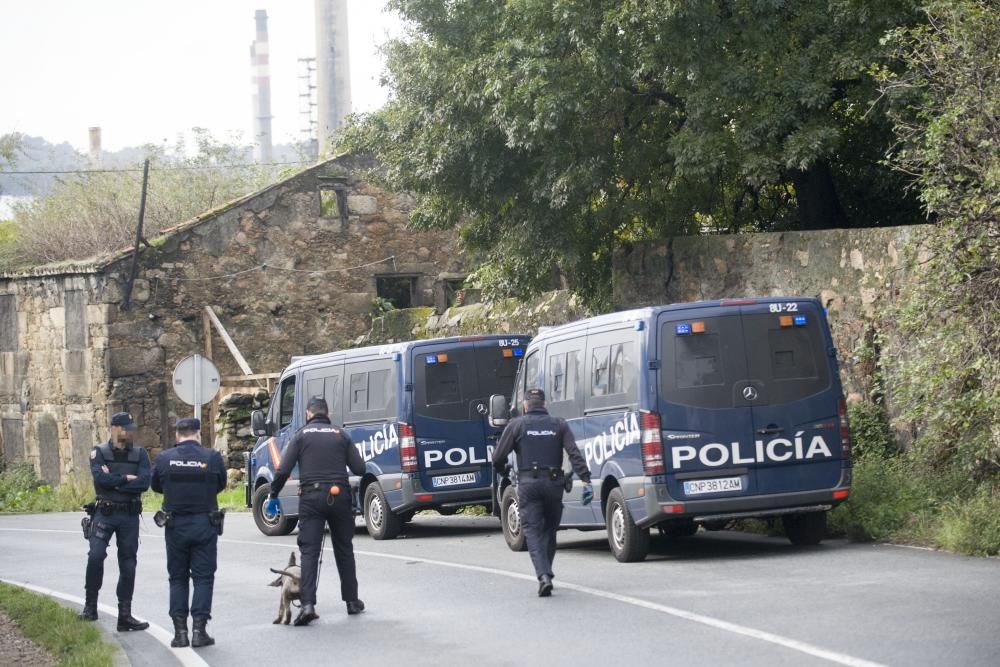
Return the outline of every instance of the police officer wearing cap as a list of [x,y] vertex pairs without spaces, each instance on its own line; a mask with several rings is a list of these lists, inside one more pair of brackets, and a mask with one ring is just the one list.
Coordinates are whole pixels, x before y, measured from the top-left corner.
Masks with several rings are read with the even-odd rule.
[[315,611],[318,565],[325,524],[329,524],[333,549],[341,584],[341,597],[345,601],[348,615],[364,612],[365,605],[359,598],[353,542],[355,528],[354,513],[347,470],[356,475],[364,474],[365,465],[360,453],[346,432],[333,426],[328,416],[328,405],[324,399],[316,397],[309,400],[306,410],[307,423],[293,436],[285,450],[270,487],[270,494],[265,510],[269,514],[280,512],[280,502],[277,497],[293,469],[298,465],[300,481],[299,524],[298,544],[302,557],[300,591],[301,610],[294,622],[295,626],[306,625],[319,617]]
[[145,449],[132,443],[136,425],[129,413],[122,412],[112,415],[109,441],[95,446],[90,455],[96,500],[92,508],[93,517],[88,538],[89,546],[85,588],[85,602],[80,618],[94,622],[98,619],[97,605],[98,595],[103,582],[104,564],[111,537],[116,536],[119,577],[117,586],[118,610],[117,631],[143,631],[150,625],[131,617],[131,605],[135,582],[139,533],[139,516],[142,510],[140,496],[150,486],[150,461]]
[[[223,515],[218,512],[217,494],[226,488],[227,472],[220,453],[201,444],[201,422],[194,418],[179,419],[176,425],[177,445],[160,453],[156,458],[152,478],[152,489],[164,496],[162,506],[169,580],[169,613],[174,625],[175,634],[170,646],[188,647],[187,620],[190,611],[193,622],[190,645],[197,648],[214,644],[216,640],[207,634],[206,625],[211,616],[215,572],[217,567],[217,542],[221,529]],[[193,593],[189,606],[189,582],[193,582]]]
[[507,470],[507,458],[513,451],[517,456],[518,473],[517,478],[518,511],[528,550],[539,582],[538,595],[545,598],[551,595],[553,574],[552,566],[556,548],[556,534],[563,511],[562,498],[567,480],[562,468],[563,452],[567,453],[573,469],[585,483],[582,501],[584,505],[589,504],[593,496],[589,469],[577,446],[572,432],[564,419],[552,417],[547,413],[544,390],[535,388],[527,390],[523,404],[523,414],[508,422],[493,453],[493,463],[497,470]]

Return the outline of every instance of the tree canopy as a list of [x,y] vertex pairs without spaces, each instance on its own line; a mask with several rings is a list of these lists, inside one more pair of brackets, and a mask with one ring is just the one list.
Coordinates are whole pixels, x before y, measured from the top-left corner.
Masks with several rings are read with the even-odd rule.
[[416,225],[459,228],[468,247],[485,253],[487,262],[479,274],[504,291],[545,284],[556,267],[578,290],[592,298],[607,296],[611,252],[627,240],[711,230],[783,229],[909,223],[919,214],[915,202],[904,195],[903,178],[879,163],[892,137],[869,69],[885,56],[880,40],[885,31],[920,20],[911,0],[717,0],[713,3],[658,0],[392,0],[409,28],[405,37],[387,44],[386,83],[395,95],[383,109],[355,120],[344,133],[340,149],[370,151],[380,162],[387,185],[417,194]]

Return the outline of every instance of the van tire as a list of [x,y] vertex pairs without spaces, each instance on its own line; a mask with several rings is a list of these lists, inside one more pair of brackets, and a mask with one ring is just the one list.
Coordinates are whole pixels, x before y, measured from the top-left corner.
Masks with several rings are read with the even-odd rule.
[[648,529],[638,527],[634,522],[629,511],[620,488],[615,488],[610,492],[605,512],[608,540],[612,553],[619,562],[638,562],[645,559],[649,551],[650,537]]
[[377,540],[394,539],[400,532],[402,524],[400,517],[393,512],[385,499],[384,494],[378,482],[372,482],[366,488],[364,498],[364,515],[367,531],[371,537]]
[[504,491],[502,497],[500,517],[504,538],[509,548],[513,551],[518,552],[526,550],[526,542],[520,521],[516,489],[512,486],[508,486]]
[[782,516],[782,521],[785,533],[792,544],[799,546],[811,546],[819,544],[826,535],[826,512],[811,512],[809,513],[795,514]]
[[265,517],[263,507],[270,492],[270,485],[265,483],[259,486],[254,492],[252,504],[252,512],[254,520],[259,530],[267,536],[282,536],[290,534],[296,526],[298,521],[296,517],[288,517],[283,513],[272,519]]

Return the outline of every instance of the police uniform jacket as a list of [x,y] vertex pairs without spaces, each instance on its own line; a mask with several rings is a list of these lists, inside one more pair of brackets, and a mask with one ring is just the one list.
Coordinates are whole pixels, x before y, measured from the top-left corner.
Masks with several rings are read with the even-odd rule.
[[220,452],[202,446],[197,440],[184,440],[172,448],[161,452],[156,458],[152,478],[152,489],[164,495],[163,510],[176,515],[201,514],[217,510],[217,494],[227,487],[227,472]]
[[[110,440],[95,446],[91,453],[91,470],[93,477],[97,499],[120,503],[129,502],[137,498],[150,487],[150,461],[145,448],[131,444],[123,448],[114,448]],[[126,475],[134,475],[135,479],[127,482]],[[107,466],[108,472],[104,472],[102,466]]]
[[365,470],[364,460],[346,432],[333,426],[329,418],[324,415],[316,415],[294,435],[283,453],[280,464],[271,484],[270,495],[277,496],[294,468],[298,463],[300,484],[304,486],[311,483],[328,484],[347,484],[349,480],[347,470],[356,475],[362,475]]
[[573,433],[564,419],[550,416],[546,409],[539,407],[511,420],[505,428],[493,453],[493,464],[498,469],[504,466],[510,453],[516,452],[519,469],[529,469],[536,466],[540,469],[562,469],[563,451],[567,453],[573,469],[583,482],[590,483],[590,471],[576,444]]

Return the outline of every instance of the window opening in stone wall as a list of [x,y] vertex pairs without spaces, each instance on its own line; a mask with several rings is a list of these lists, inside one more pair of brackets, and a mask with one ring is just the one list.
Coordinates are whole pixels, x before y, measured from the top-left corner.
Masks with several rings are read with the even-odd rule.
[[11,294],[0,295],[0,352],[10,352],[17,351],[18,347],[17,314],[16,305],[16,296]]
[[415,305],[416,276],[376,276],[376,288],[377,296],[388,301],[397,309],[409,308]]
[[86,317],[87,293],[81,290],[67,290],[64,294],[65,346],[67,350],[85,350],[87,346],[87,321]]
[[465,279],[448,279],[444,281],[444,287],[447,307],[459,307],[465,305],[466,296],[465,285]]

